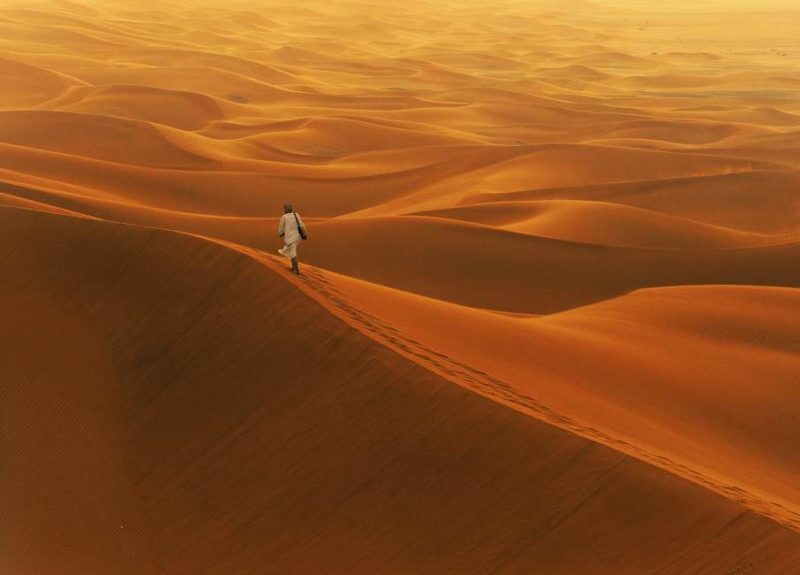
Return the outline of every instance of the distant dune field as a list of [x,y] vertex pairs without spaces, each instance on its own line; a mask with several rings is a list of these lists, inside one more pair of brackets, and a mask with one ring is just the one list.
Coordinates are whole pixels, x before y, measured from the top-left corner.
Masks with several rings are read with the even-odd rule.
[[[622,0],[443,0],[166,2],[25,0],[0,5],[0,573],[7,575],[388,574],[800,574],[800,60],[800,8],[785,0],[645,3]],[[308,223],[311,238],[300,246],[302,275],[293,277],[278,254],[277,218],[290,200]]]

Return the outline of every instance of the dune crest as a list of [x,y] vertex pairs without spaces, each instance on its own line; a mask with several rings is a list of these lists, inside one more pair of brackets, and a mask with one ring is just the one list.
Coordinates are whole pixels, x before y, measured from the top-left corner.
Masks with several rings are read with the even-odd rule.
[[[548,316],[517,318],[456,306],[336,275],[315,272],[304,282],[322,303],[375,339],[463,386],[553,424],[652,463],[731,498],[794,529],[800,530],[800,495],[794,487],[796,436],[789,431],[797,400],[793,382],[800,365],[796,352],[800,346],[793,328],[797,319],[785,311],[796,308],[800,290],[746,286],[703,286],[644,290],[602,303]],[[708,358],[715,363],[701,370],[704,386],[694,387],[687,376]],[[758,376],[763,384],[756,390],[737,383],[737,376],[747,382]],[[712,419],[704,407],[714,401],[720,410]],[[525,353],[526,348],[539,351],[532,357]],[[739,467],[748,460],[746,473]]]

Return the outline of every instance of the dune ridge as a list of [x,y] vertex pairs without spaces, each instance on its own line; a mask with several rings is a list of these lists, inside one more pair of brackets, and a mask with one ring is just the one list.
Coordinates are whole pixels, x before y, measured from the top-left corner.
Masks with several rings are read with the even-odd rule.
[[[453,305],[315,270],[303,282],[324,305],[375,339],[454,382],[548,422],[648,462],[723,494],[793,529],[800,530],[799,496],[791,480],[795,439],[790,431],[793,408],[780,415],[798,368],[796,353],[800,346],[792,330],[796,318],[786,316],[786,309],[793,309],[798,290],[744,286],[704,286],[644,290],[603,303],[548,316],[528,317],[491,316],[483,311]],[[770,393],[748,394],[748,402],[765,402],[763,409],[747,402],[735,405],[742,422],[748,417],[767,418],[759,425],[728,426],[727,433],[742,434],[738,437],[718,437],[720,458],[712,459],[708,450],[712,437],[698,438],[702,425],[677,420],[692,415],[691,401],[710,402],[731,375],[723,360],[704,373],[715,385],[690,392],[699,396],[693,399],[675,395],[686,373],[668,369],[664,358],[693,346],[698,357],[729,353],[728,365],[733,365],[733,355],[741,357],[736,372],[770,373],[766,380],[777,387]],[[646,408],[638,392],[613,378],[631,381],[636,374],[651,381],[643,401],[676,400],[679,404],[668,409],[663,403]],[[584,361],[587,355],[619,355],[626,364],[636,348],[641,364],[597,369],[598,360]],[[761,477],[742,484],[726,483],[738,475],[741,462],[753,456],[761,461],[752,461],[752,474]],[[529,360],[518,352],[527,347],[542,349],[541,357],[535,360],[538,378],[532,386],[528,376]],[[690,335],[698,318],[705,324],[702,335]],[[762,435],[760,445],[751,444],[757,427]],[[724,309],[731,304],[740,312],[735,317]],[[751,315],[744,302],[759,302]],[[636,407],[629,412],[622,406],[630,400]],[[659,308],[650,304],[649,299],[661,300]],[[664,415],[676,421],[655,422]],[[786,443],[776,449],[776,436]],[[608,322],[601,331],[598,318]],[[483,338],[474,338],[479,325]],[[593,364],[594,374],[582,368]],[[642,420],[642,411],[651,414]]]

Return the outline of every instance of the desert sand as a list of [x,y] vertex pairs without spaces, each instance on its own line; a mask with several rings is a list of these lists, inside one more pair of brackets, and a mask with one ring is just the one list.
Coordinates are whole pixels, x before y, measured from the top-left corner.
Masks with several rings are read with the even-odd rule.
[[[0,572],[11,575],[162,574],[800,574],[800,22],[800,8],[784,0],[646,3],[621,0],[286,2],[20,0],[0,5]],[[311,236],[300,248],[302,275],[294,278],[278,255],[277,219],[287,199],[305,216]]]

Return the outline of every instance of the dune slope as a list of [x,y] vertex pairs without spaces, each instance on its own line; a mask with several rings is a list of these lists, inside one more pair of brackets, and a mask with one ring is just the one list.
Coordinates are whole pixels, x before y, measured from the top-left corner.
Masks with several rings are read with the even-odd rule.
[[[619,573],[619,555],[625,553],[625,572],[684,572],[687,565],[711,565],[731,570],[749,563],[768,573],[796,568],[800,536],[701,487],[463,390],[372,341],[313,302],[269,264],[204,241],[158,231],[5,208],[1,213],[3,241],[3,278],[3,355],[18,384],[3,387],[4,455],[3,481],[29,487],[3,492],[4,571],[80,573],[100,565],[107,573],[176,573],[292,571],[297,573],[518,572],[521,567],[555,573],[583,571]],[[67,333],[68,345],[50,347],[53,363],[31,361],[39,345]],[[66,522],[79,504],[84,513],[80,531],[52,528],[52,517]],[[23,426],[35,414],[49,413],[51,430]],[[38,497],[44,481],[53,486],[46,502]]]
[[454,305],[334,274],[312,271],[306,281],[317,297],[334,313],[357,320],[362,331],[456,383],[539,418],[652,463],[741,502],[795,528],[800,526],[800,494],[795,486],[797,438],[792,429],[797,416],[796,375],[800,367],[797,351],[800,347],[795,331],[800,290],[747,286],[701,286],[647,289],[586,307],[540,317],[496,313]]

